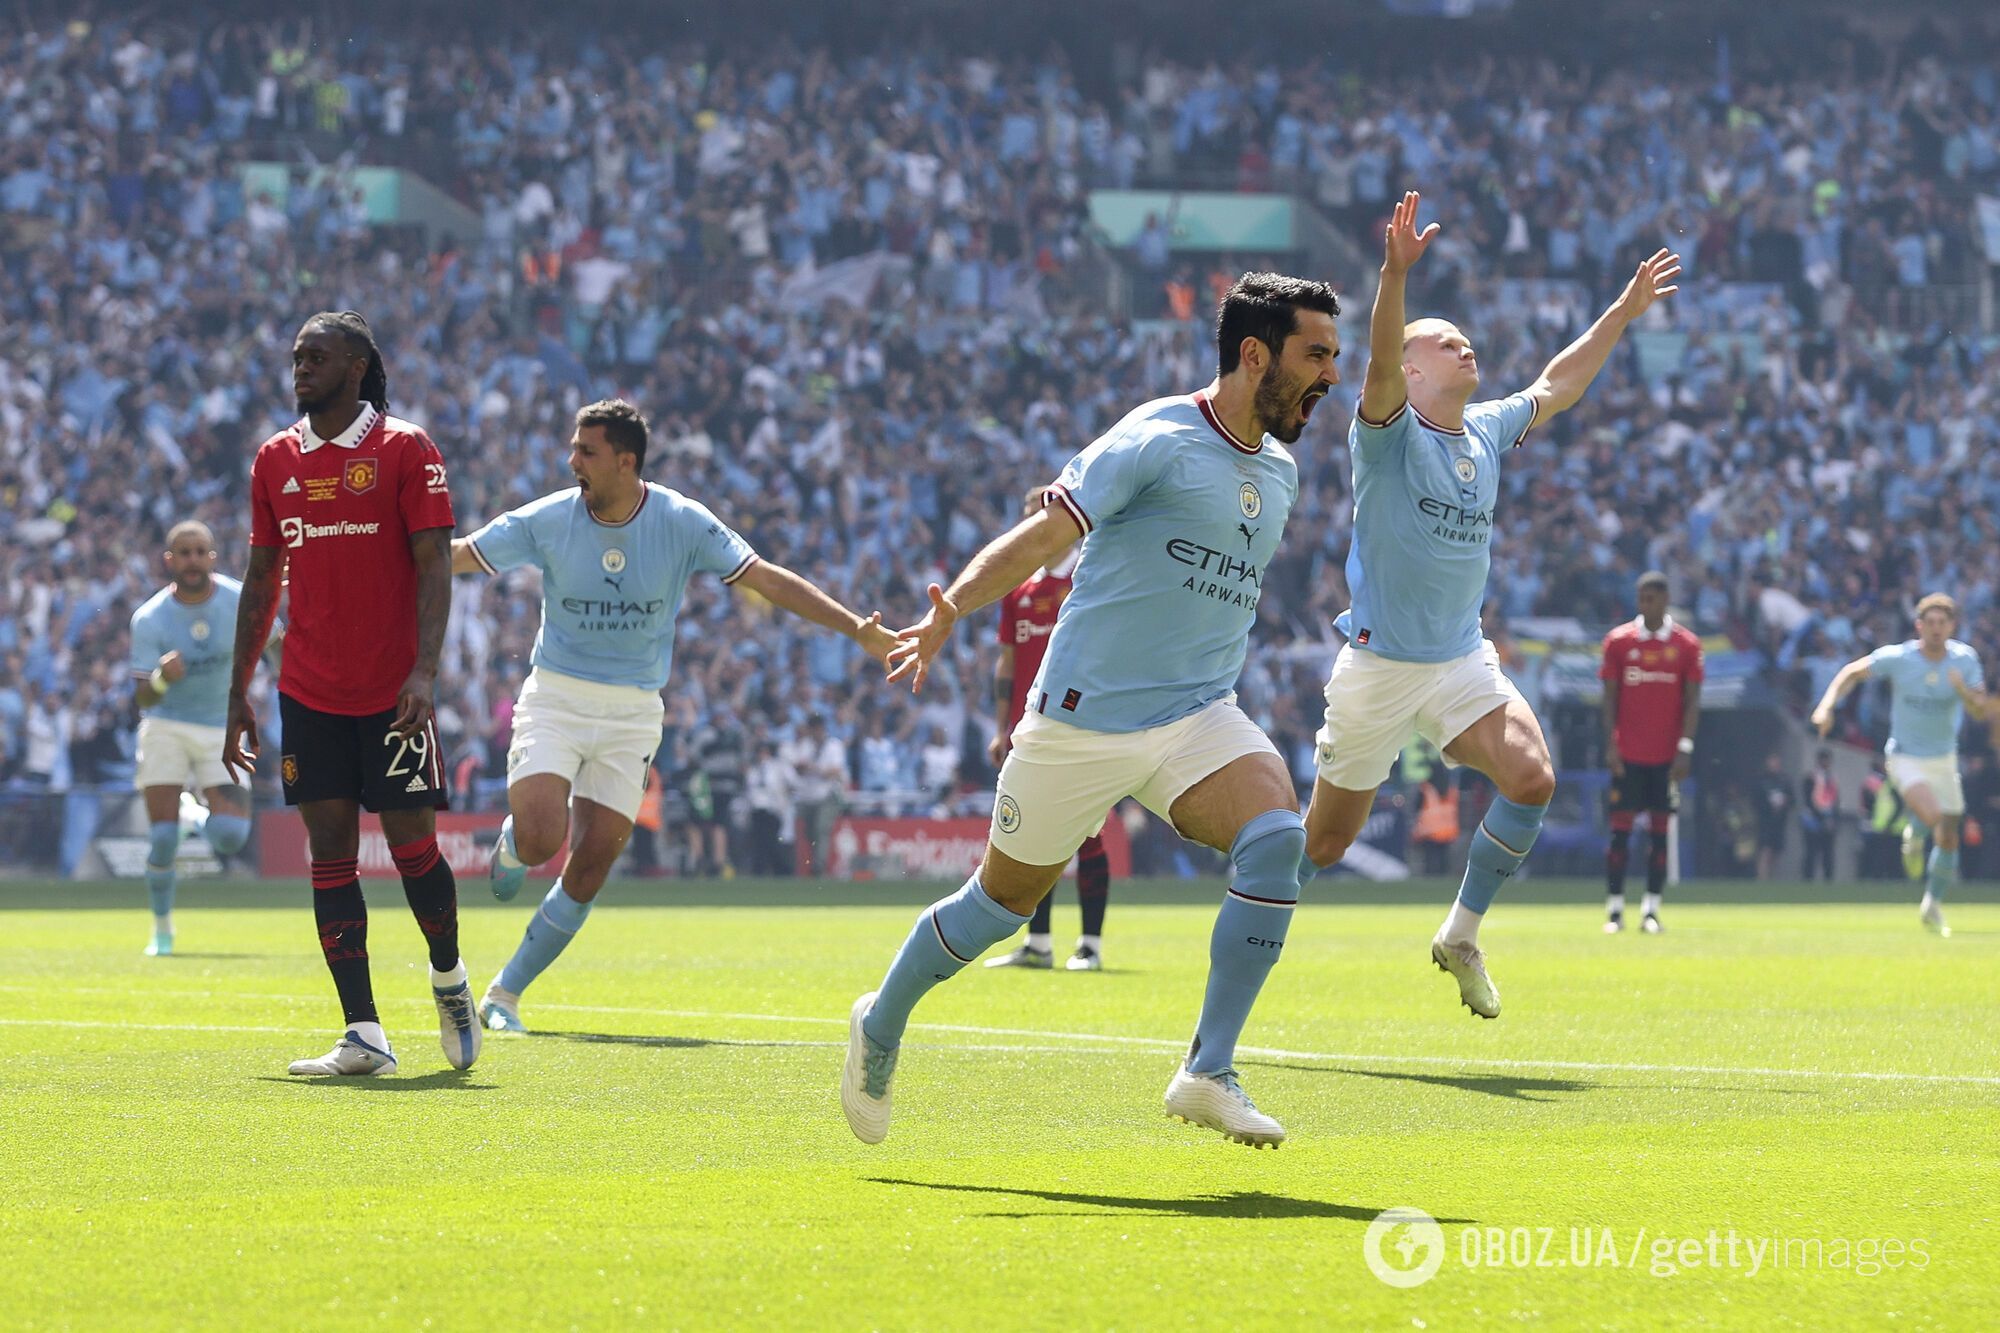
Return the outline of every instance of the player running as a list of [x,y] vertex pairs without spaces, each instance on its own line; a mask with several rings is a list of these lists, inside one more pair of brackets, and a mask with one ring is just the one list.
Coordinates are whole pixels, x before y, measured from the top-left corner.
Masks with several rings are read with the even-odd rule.
[[1524,441],[1529,429],[1578,403],[1629,323],[1674,288],[1679,258],[1663,250],[1644,261],[1617,301],[1527,389],[1501,399],[1471,403],[1481,379],[1473,347],[1457,326],[1439,318],[1404,323],[1406,275],[1441,228],[1415,229],[1420,195],[1409,191],[1393,211],[1370,329],[1370,356],[1356,418],[1349,431],[1355,494],[1354,534],[1346,566],[1352,604],[1335,622],[1346,638],[1327,683],[1325,721],[1318,735],[1318,776],[1307,819],[1307,876],[1346,855],[1413,727],[1456,765],[1470,766],[1496,783],[1499,795],[1473,835],[1461,890],[1431,945],[1431,960],[1457,980],[1462,1001],[1479,1017],[1497,1018],[1501,1003],[1478,946],[1478,927],[1499,887],[1524,861],[1540,830],[1555,785],[1548,747],[1532,709],[1500,668],[1497,651],[1481,634],[1479,612],[1488,576],[1501,451]]
[[285,580],[289,579],[290,621],[279,682],[284,798],[298,808],[308,836],[320,943],[343,1009],[345,1029],[328,1056],[291,1063],[292,1075],[393,1074],[398,1064],[377,1016],[368,961],[366,908],[358,878],[360,808],[377,813],[413,913],[428,943],[431,987],[445,1056],[454,1069],[468,1069],[480,1053],[481,1034],[458,945],[457,887],[435,840],[435,811],[447,803],[431,698],[450,605],[450,533],[453,516],[442,457],[422,428],[388,414],[385,367],[365,319],[352,311],[313,315],[292,347],[293,381],[301,420],[263,443],[252,465],[252,554],[240,597],[223,759],[232,775],[252,773],[260,742],[246,691]]
[[1202,391],[1144,403],[1072,460],[1045,495],[1045,507],[977,554],[947,592],[931,584],[929,613],[901,634],[890,677],[919,687],[958,619],[998,599],[1085,538],[1074,578],[998,780],[997,802],[982,866],[960,890],[923,911],[880,986],[853,1004],[841,1102],[853,1133],[870,1144],[886,1137],[899,1047],[912,1009],[924,994],[1020,927],[1117,801],[1133,795],[1189,840],[1230,852],[1234,876],[1213,930],[1207,991],[1193,1042],[1165,1092],[1167,1113],[1253,1146],[1280,1144],[1285,1130],[1244,1094],[1232,1064],[1237,1040],[1285,938],[1296,900],[1305,833],[1288,773],[1274,746],[1233,699],[1265,573],[1297,494],[1297,468],[1287,449],[1338,375],[1337,297],[1325,283],[1271,274],[1244,274],[1220,302],[1217,377]]
[[[234,625],[241,584],[212,572],[216,556],[212,531],[198,520],[181,521],[169,531],[162,561],[172,580],[133,612],[130,627],[133,703],[144,714],[138,727],[135,784],[141,791],[150,827],[145,876],[153,917],[152,941],[144,951],[148,956],[169,956],[175,947],[172,911],[176,887],[175,859],[184,821],[203,834],[216,854],[227,857],[242,849],[251,831],[248,804],[220,760],[230,675],[225,627]],[[198,803],[187,790],[189,783],[201,790],[207,804]]]
[[1958,624],[1958,606],[1952,598],[1941,592],[1922,597],[1915,611],[1916,640],[1881,647],[1839,669],[1811,717],[1821,736],[1828,735],[1841,700],[1861,681],[1876,677],[1889,682],[1892,698],[1890,733],[1885,749],[1887,775],[1911,813],[1929,830],[1934,842],[1925,869],[1925,888],[1919,909],[1922,923],[1943,937],[1951,933],[1940,908],[1959,864],[1960,831],[1965,805],[1957,755],[1959,730],[1966,712],[1984,722],[1995,714],[1995,700],[1985,692],[1981,660],[1970,646],[1951,637]]
[[1649,842],[1642,931],[1655,935],[1664,930],[1658,915],[1667,872],[1670,817],[1679,809],[1678,785],[1689,771],[1699,719],[1704,663],[1700,639],[1668,616],[1669,582],[1664,572],[1645,573],[1637,583],[1638,618],[1611,630],[1604,639],[1600,677],[1604,685],[1603,716],[1611,776],[1608,798],[1610,833],[1606,859],[1607,907],[1606,934],[1623,930],[1624,884],[1635,814],[1647,813]]
[[745,541],[698,502],[641,477],[649,441],[647,421],[632,403],[610,399],[585,406],[577,412],[567,463],[578,485],[501,515],[470,536],[450,543],[452,572],[494,574],[529,564],[542,571],[542,623],[516,709],[507,764],[509,809],[490,863],[493,892],[502,902],[514,899],[532,866],[553,858],[568,835],[569,853],[559,877],[544,897],[512,958],[490,984],[480,1003],[480,1017],[494,1031],[521,1032],[520,995],[564,950],[585,922],[609,872],[630,836],[665,718],[660,692],[669,678],[677,614],[690,579],[703,571],[756,592],[777,607],[854,639],[880,662],[895,640],[875,616],[863,619],[790,570],[761,560]]
[[[1025,714],[1028,690],[1037,675],[1061,606],[1071,590],[1076,553],[1073,549],[1050,567],[1041,570],[1000,599],[999,636],[1000,651],[995,676],[996,731],[987,749],[994,766],[1001,767],[1011,746],[1011,736]],[[1110,882],[1108,860],[1100,832],[1084,840],[1077,854],[1077,891],[1083,920],[1081,937],[1065,966],[1069,971],[1098,971],[1103,968],[1101,936]],[[1025,942],[1013,951],[987,961],[985,967],[1053,968],[1052,917],[1054,895],[1051,891],[1036,905]],[[1043,488],[1035,488],[1025,496],[1024,518],[1043,507]]]

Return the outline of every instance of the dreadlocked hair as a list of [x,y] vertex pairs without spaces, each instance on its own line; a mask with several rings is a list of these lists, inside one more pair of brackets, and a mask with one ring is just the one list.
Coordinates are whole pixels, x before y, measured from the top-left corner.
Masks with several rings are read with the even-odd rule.
[[320,312],[307,321],[308,325],[322,325],[341,333],[357,353],[365,350],[368,361],[359,389],[358,398],[373,405],[378,411],[386,412],[387,404],[386,372],[383,358],[367,321],[359,312],[349,310],[337,312]]

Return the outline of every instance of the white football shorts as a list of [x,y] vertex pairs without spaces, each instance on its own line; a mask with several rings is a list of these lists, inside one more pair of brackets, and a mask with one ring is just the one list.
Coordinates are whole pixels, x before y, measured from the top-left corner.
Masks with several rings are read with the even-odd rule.
[[536,774],[556,774],[570,783],[572,796],[584,798],[632,820],[641,806],[648,770],[662,736],[664,707],[658,691],[588,681],[536,667],[524,683],[513,715],[513,733],[507,760],[509,786]]
[[192,787],[197,790],[235,785],[221,759],[225,741],[225,728],[187,723],[143,714],[137,730],[137,752],[134,785],[139,789],[155,786]]
[[1336,788],[1370,792],[1387,779],[1401,750],[1419,733],[1441,751],[1487,713],[1523,696],[1500,668],[1497,651],[1489,640],[1477,651],[1443,663],[1414,663],[1389,659],[1349,644],[1340,650],[1325,688],[1326,709],[1317,740],[1316,758],[1319,777]]
[[989,841],[999,852],[1029,866],[1066,864],[1085,839],[1099,832],[1115,804],[1129,795],[1171,825],[1170,807],[1188,789],[1236,759],[1261,752],[1277,757],[1276,747],[1237,705],[1233,693],[1180,720],[1139,732],[1113,733],[1089,730],[1033,712],[1027,713],[1012,734],[1012,746],[1000,771]]
[[1885,767],[1888,775],[1898,792],[1907,795],[1910,788],[1919,786],[1927,787],[1937,802],[1941,813],[1948,815],[1963,815],[1965,807],[1964,796],[1956,753],[1941,756],[1921,757],[1891,754],[1885,755]]

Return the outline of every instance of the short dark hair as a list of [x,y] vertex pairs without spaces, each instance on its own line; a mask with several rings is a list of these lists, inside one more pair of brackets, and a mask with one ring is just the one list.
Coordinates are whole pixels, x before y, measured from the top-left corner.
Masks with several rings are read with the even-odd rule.
[[1337,296],[1329,283],[1267,272],[1244,273],[1224,295],[1217,311],[1218,373],[1228,375],[1239,366],[1242,338],[1255,337],[1276,356],[1297,325],[1297,310],[1304,308],[1336,317],[1341,313]]
[[575,421],[576,430],[589,426],[600,427],[614,451],[634,455],[635,468],[644,467],[649,443],[649,428],[645,417],[635,405],[623,399],[609,399],[591,403],[577,410]]
[[1670,586],[1668,577],[1663,571],[1653,570],[1642,574],[1637,584],[1637,589],[1642,592],[1652,588],[1658,588],[1664,593],[1668,591]]
[[349,310],[337,312],[320,312],[306,320],[306,327],[320,325],[342,334],[355,354],[367,356],[367,364],[358,392],[359,399],[375,406],[378,411],[387,412],[386,371],[381,353],[366,319],[359,312]]

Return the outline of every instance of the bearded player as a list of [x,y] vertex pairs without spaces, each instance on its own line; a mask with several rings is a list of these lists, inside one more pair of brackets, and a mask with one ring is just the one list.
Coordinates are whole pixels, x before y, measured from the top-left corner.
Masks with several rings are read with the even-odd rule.
[[1521,444],[1532,427],[1577,404],[1631,321],[1674,288],[1679,258],[1663,250],[1644,261],[1621,295],[1584,335],[1554,358],[1534,384],[1505,398],[1473,402],[1482,381],[1473,345],[1457,326],[1439,318],[1405,322],[1406,275],[1441,228],[1416,229],[1419,195],[1410,191],[1393,211],[1370,329],[1370,358],[1349,440],[1354,474],[1354,532],[1346,569],[1352,602],[1335,623],[1347,639],[1331,671],[1317,750],[1318,776],[1307,819],[1307,875],[1342,858],[1366,822],[1375,794],[1414,728],[1456,765],[1470,766],[1495,782],[1499,795],[1473,834],[1461,890],[1431,945],[1431,961],[1456,979],[1462,1002],[1478,1017],[1497,1018],[1501,1003],[1478,944],[1478,927],[1502,883],[1520,867],[1537,837],[1555,784],[1548,747],[1534,713],[1504,672],[1480,625],[1502,451]]
[[252,465],[252,553],[240,600],[223,759],[232,775],[252,773],[260,744],[247,686],[288,577],[290,621],[279,680],[284,798],[298,809],[308,835],[319,940],[343,1010],[344,1030],[329,1055],[291,1063],[295,1076],[393,1074],[398,1063],[376,1012],[367,948],[367,911],[357,875],[361,808],[377,813],[412,912],[428,944],[431,986],[445,1057],[454,1069],[468,1069],[480,1053],[481,1034],[458,944],[456,882],[435,841],[435,813],[448,799],[433,718],[433,692],[450,603],[450,534],[454,522],[443,459],[422,428],[388,414],[384,363],[365,319],[352,312],[315,314],[300,330],[291,354],[299,421],[262,444]]

